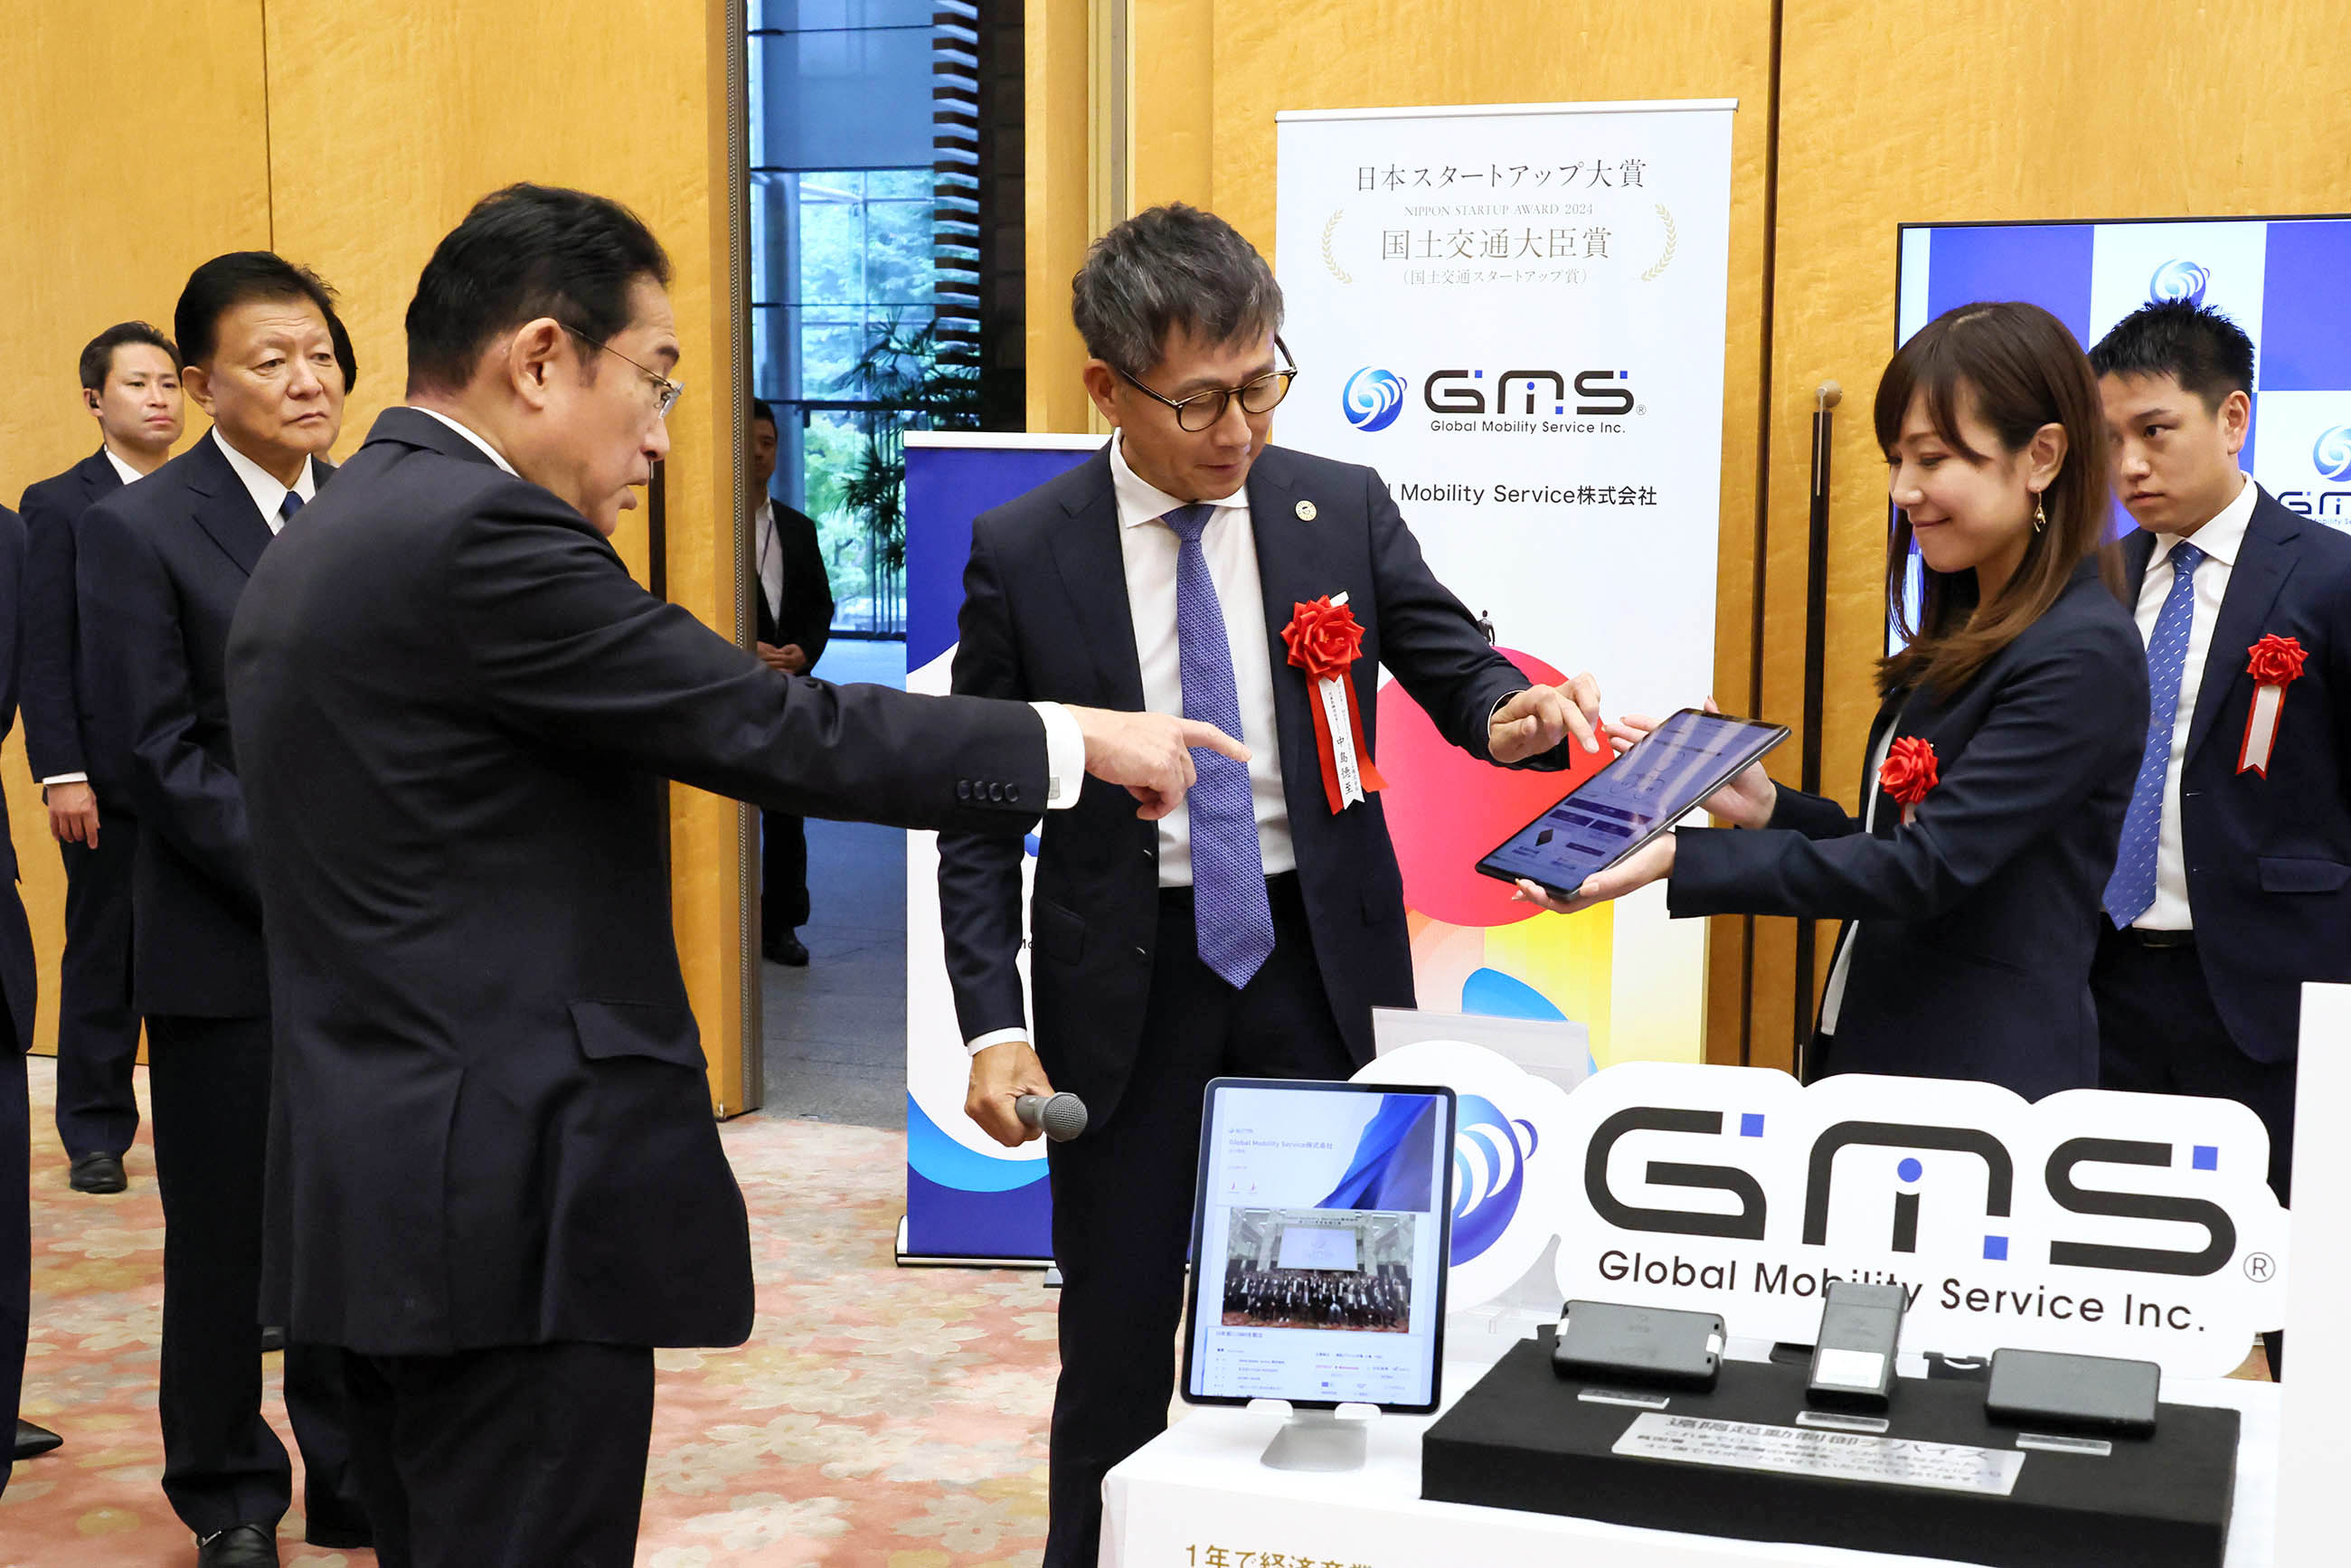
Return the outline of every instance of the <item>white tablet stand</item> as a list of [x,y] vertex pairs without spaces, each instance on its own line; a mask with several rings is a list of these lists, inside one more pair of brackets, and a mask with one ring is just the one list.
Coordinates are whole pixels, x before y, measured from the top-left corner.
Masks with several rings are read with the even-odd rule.
[[[1367,1454],[1368,1418],[1343,1418],[1338,1410],[1294,1409],[1263,1452],[1259,1462],[1269,1468],[1293,1471],[1342,1472],[1364,1469]],[[1353,1406],[1358,1409],[1369,1409],[1375,1417],[1376,1406]]]

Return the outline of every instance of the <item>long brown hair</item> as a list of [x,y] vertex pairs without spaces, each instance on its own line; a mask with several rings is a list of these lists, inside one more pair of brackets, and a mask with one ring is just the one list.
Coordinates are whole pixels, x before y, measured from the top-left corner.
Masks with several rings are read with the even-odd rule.
[[2027,302],[1996,302],[1958,306],[1935,319],[1898,349],[1878,385],[1874,410],[1876,434],[1889,455],[1895,448],[1914,397],[1923,394],[1927,414],[1938,437],[1973,463],[1988,460],[1959,435],[1959,420],[1963,408],[1993,430],[2009,456],[2023,450],[2043,426],[2055,423],[2066,431],[2066,450],[2058,473],[2041,498],[2048,527],[2030,536],[2022,559],[1991,604],[1980,606],[1973,570],[1942,574],[1919,562],[1923,587],[1918,622],[1911,625],[1904,601],[1905,578],[1913,549],[1912,525],[1897,509],[1887,554],[1886,578],[1889,622],[1905,638],[1902,651],[1879,661],[1879,694],[1929,687],[1947,692],[1963,685],[2057,601],[2085,558],[2096,558],[2108,589],[2121,592],[2121,559],[2110,538],[2107,437],[2098,384],[2083,350],[2069,330],[2047,310]]

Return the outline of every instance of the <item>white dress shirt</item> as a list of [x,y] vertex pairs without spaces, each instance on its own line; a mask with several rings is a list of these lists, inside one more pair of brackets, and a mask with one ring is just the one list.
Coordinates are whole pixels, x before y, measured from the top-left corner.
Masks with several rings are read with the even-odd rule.
[[290,487],[283,484],[225,441],[215,425],[211,436],[245,486],[273,535],[279,533],[286,520],[279,511],[289,490],[308,505],[316,493],[315,465],[307,455],[296,483]]
[[504,472],[519,476],[515,469],[499,452],[480,435],[458,421],[436,410],[410,404],[412,411],[427,415],[455,432],[478,449]]
[[2170,553],[2184,538],[2206,553],[2194,573],[2191,622],[2165,777],[2158,845],[2155,901],[2133,925],[2143,929],[2170,931],[2193,929],[2185,872],[2179,793],[2186,742],[2192,722],[2217,619],[2259,495],[2257,485],[2242,476],[2236,498],[2189,536],[2159,536],[2139,591],[2136,615],[2143,643],[2151,641],[2157,619],[2175,578]]
[[762,496],[753,520],[756,574],[771,618],[780,623],[784,575],[779,539],[775,523],[772,497]]
[[[1246,487],[1216,502],[1200,538],[1225,623],[1245,743],[1251,752],[1249,772],[1264,873],[1269,876],[1295,870],[1276,720],[1272,656],[1248,493]],[[1134,632],[1145,711],[1182,716],[1184,707],[1176,621],[1179,539],[1162,518],[1186,504],[1146,483],[1126,464],[1120,441],[1113,440],[1110,455],[1128,601]],[[1188,801],[1158,822],[1160,886],[1190,885]]]
[[[112,451],[110,447],[102,444],[101,451],[125,486],[145,476]],[[88,782],[87,772],[68,772],[44,778],[37,782],[45,789],[54,785]]]

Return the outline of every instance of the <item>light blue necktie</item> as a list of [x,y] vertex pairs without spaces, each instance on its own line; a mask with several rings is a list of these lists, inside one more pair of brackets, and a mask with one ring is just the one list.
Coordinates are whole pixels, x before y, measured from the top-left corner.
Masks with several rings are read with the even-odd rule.
[[2147,645],[2151,704],[2147,741],[2122,833],[2117,862],[2105,891],[2105,909],[2117,929],[2128,927],[2154,904],[2157,888],[2157,859],[2168,770],[2194,609],[2193,574],[2206,556],[2199,547],[2183,540],[2169,555],[2174,575]]
[[[1204,747],[1192,749],[1197,779],[1187,795],[1197,952],[1204,964],[1237,989],[1245,987],[1273,950],[1274,936],[1247,765]],[[1205,502],[1180,507],[1162,519],[1179,538],[1176,626],[1185,717],[1209,723],[1236,739],[1243,737],[1233,664],[1221,608],[1200,538],[1214,508]]]

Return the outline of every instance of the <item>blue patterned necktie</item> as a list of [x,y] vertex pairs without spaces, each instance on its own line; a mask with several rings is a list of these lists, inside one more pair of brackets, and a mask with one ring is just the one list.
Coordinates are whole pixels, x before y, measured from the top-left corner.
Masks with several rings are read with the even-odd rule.
[[[1197,950],[1202,963],[1237,989],[1245,987],[1273,950],[1274,936],[1247,764],[1197,747],[1192,752],[1197,779],[1187,795]],[[1179,539],[1176,620],[1184,717],[1213,724],[1229,737],[1243,737],[1235,673],[1221,608],[1200,539],[1213,507],[1196,502],[1162,518]]]
[[2105,890],[2104,906],[2116,927],[2126,928],[2146,913],[2156,900],[2157,860],[2166,784],[2194,608],[2193,575],[2206,555],[2198,546],[2182,541],[2169,554],[2174,578],[2157,618],[2147,647],[2151,702],[2147,737],[2124,826],[2116,866]]

